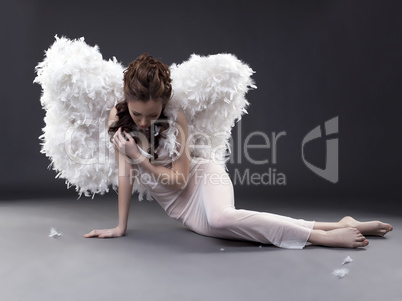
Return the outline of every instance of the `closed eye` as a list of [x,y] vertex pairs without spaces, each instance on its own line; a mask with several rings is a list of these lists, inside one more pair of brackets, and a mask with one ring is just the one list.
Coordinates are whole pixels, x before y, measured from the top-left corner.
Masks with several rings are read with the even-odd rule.
[[[133,112],[133,115],[136,116],[141,116],[141,114]],[[156,114],[149,117],[154,118],[155,118],[159,115]]]

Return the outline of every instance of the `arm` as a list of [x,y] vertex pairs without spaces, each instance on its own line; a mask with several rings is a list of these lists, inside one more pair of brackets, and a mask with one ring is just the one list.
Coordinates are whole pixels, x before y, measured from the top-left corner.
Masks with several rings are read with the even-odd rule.
[[119,171],[118,180],[118,220],[119,218],[118,228],[122,231],[123,235],[126,233],[127,227],[128,218],[132,193],[133,183],[135,181],[131,181],[130,173],[133,171],[132,166],[128,161],[125,155],[119,153],[117,149],[115,148],[116,155],[118,160]]
[[[132,169],[132,166],[126,156],[118,151],[116,147],[115,150],[116,158],[118,161],[118,166],[119,170],[118,179],[118,216],[119,222],[117,227],[112,229],[94,230],[89,233],[84,235],[85,238],[92,237],[97,237],[101,238],[110,237],[119,237],[125,235],[127,228],[127,224],[129,212],[133,184],[130,177],[130,173]],[[116,115],[117,111],[116,108],[112,108],[109,117],[108,125],[110,126],[116,119]]]
[[164,178],[163,184],[168,185],[174,189],[182,189],[186,186],[189,174],[190,164],[190,156],[188,142],[188,131],[186,118],[182,112],[179,112],[176,122],[176,125],[178,129],[177,141],[181,144],[180,154],[172,164],[172,169],[170,169],[158,164],[153,164],[147,159],[145,157],[140,160],[139,161],[138,165],[145,169],[150,173],[157,179]]
[[124,153],[132,160],[133,164],[137,164],[151,174],[156,179],[160,180],[161,184],[170,186],[174,189],[182,189],[186,186],[189,174],[190,164],[190,158],[188,142],[188,135],[187,122],[183,113],[179,112],[176,122],[177,122],[178,133],[176,139],[180,143],[181,147],[179,155],[172,164],[172,169],[156,164],[151,163],[145,156],[141,154],[134,139],[126,133],[127,141],[119,129],[114,138],[114,144],[120,153]]

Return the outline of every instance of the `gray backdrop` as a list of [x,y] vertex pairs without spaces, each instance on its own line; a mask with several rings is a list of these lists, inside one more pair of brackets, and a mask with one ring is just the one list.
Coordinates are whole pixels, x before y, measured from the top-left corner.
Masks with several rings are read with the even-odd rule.
[[[193,53],[205,55],[223,52],[233,53],[257,72],[253,76],[259,89],[249,92],[247,97],[251,104],[249,112],[234,129],[233,160],[228,166],[232,179],[247,172],[261,174],[272,168],[286,176],[286,185],[235,185],[235,192],[239,197],[253,199],[287,199],[296,204],[301,197],[309,206],[323,206],[336,202],[341,206],[353,205],[398,212],[401,193],[398,188],[401,178],[400,106],[401,28],[399,1],[139,1],[15,1],[1,1],[2,48],[1,96],[3,104],[1,124],[2,131],[0,190],[2,199],[29,198],[52,196],[77,196],[73,188],[67,190],[63,180],[54,180],[56,172],[46,169],[50,162],[40,151],[39,136],[44,125],[44,114],[39,101],[41,91],[40,86],[32,84],[36,64],[43,59],[44,50],[53,43],[55,34],[72,38],[84,37],[89,45],[98,44],[105,59],[115,56],[125,65],[144,52],[160,58],[168,65],[186,60]],[[337,115],[339,119],[339,154],[339,181],[334,184],[318,176],[306,167],[301,157],[301,142],[309,131]],[[255,131],[265,132],[270,138],[271,133],[286,132],[278,141],[276,165],[271,162],[271,149],[257,149],[250,151],[250,156],[256,160],[270,159],[268,164],[256,165],[247,161],[244,152],[238,152],[239,143],[244,143],[245,137]],[[306,159],[323,169],[325,162],[325,139],[317,139],[306,146]],[[263,143],[261,136],[250,140],[250,145]],[[237,137],[240,130],[243,138]]]

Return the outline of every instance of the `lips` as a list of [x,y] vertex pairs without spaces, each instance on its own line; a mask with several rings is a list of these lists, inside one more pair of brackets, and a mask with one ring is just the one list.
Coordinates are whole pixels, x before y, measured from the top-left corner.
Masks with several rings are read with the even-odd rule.
[[149,129],[149,125],[148,127],[144,127],[138,126],[136,123],[135,126],[137,129],[138,130],[148,130]]

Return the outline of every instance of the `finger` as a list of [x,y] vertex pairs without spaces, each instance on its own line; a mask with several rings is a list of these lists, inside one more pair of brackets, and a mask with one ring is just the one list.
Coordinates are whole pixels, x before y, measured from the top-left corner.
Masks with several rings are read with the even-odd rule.
[[118,131],[116,137],[115,141],[116,140],[120,142],[126,141],[122,134],[122,132]]
[[96,230],[94,230],[84,235],[84,237],[89,238],[89,237],[93,237],[98,235]]
[[130,136],[124,131],[123,130],[120,134],[120,136],[123,142],[125,142],[129,141],[128,137],[126,136]]
[[137,144],[137,143],[131,134],[126,132],[125,130],[124,133],[127,138],[127,142],[130,143]]
[[125,137],[128,139],[126,140],[130,142],[134,140],[130,134],[125,131],[124,130]]
[[114,145],[119,148],[120,146],[121,148],[122,141],[120,141],[124,138],[121,138],[121,136],[117,134],[114,138],[113,141]]
[[116,139],[120,137],[121,135],[121,126],[115,133],[113,137]]
[[116,140],[116,144],[118,148],[118,149],[122,150],[123,148],[123,144],[119,139],[117,142]]
[[119,130],[118,130],[114,133],[113,137],[116,138],[119,132]]

